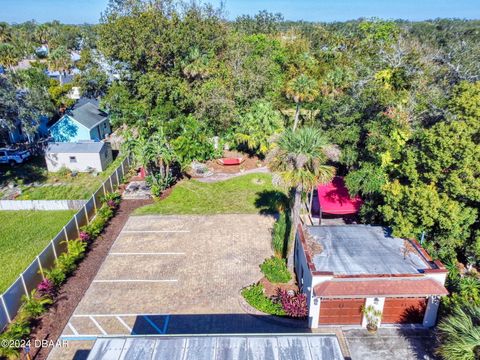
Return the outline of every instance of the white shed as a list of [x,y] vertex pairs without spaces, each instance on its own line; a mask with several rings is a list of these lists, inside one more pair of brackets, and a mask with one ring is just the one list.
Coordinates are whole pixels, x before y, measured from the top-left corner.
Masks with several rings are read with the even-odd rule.
[[98,171],[104,171],[113,160],[112,152],[110,144],[105,142],[85,142],[67,143],[55,142],[48,145],[45,155],[48,172],[58,172],[62,167],[81,172],[88,172],[93,170]]

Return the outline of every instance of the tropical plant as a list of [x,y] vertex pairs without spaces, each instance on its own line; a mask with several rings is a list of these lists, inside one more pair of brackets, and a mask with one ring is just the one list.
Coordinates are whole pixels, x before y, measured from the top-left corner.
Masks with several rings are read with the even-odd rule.
[[20,57],[16,50],[14,46],[8,43],[0,43],[0,65],[4,66],[8,68],[12,68],[16,65],[17,65],[20,60]]
[[55,294],[55,284],[50,279],[46,278],[44,278],[37,286],[37,290],[40,295],[44,295],[49,297],[52,298]]
[[480,358],[480,307],[469,305],[455,308],[452,314],[441,320],[437,327],[437,333],[439,344],[437,350],[437,354],[446,360],[475,360]]
[[287,249],[288,239],[290,235],[290,229],[291,227],[289,214],[283,210],[279,215],[278,219],[275,223],[272,230],[272,246],[276,256],[283,258],[286,256]]
[[319,87],[318,82],[314,79],[305,74],[301,74],[288,82],[285,90],[287,97],[293,99],[296,105],[295,115],[293,129],[295,131],[299,123],[300,111],[302,104],[307,102],[311,102],[315,100],[319,94]]
[[31,291],[29,298],[25,295],[22,296],[22,300],[23,304],[20,311],[24,311],[26,317],[31,318],[36,318],[43,314],[46,310],[47,306],[52,304],[53,300],[49,296],[45,295],[38,294],[36,289]]
[[156,197],[160,197],[163,192],[171,186],[172,186],[175,181],[175,179],[170,172],[164,175],[158,173],[149,175],[146,177],[146,181],[150,188],[152,194]]
[[[306,191],[312,190],[317,184],[331,181],[335,173],[335,169],[331,166],[325,165],[327,160],[324,152],[328,142],[318,129],[306,127],[295,131],[291,130],[287,130],[282,134],[269,154],[267,159],[269,168],[274,172],[279,175],[281,181],[285,187],[291,190],[292,200],[293,205],[291,208],[292,230],[295,232],[300,221],[300,211],[302,194]],[[293,267],[293,251],[291,251],[288,260],[289,267]]]
[[284,128],[283,120],[281,115],[270,103],[264,102],[256,102],[247,113],[240,117],[239,124],[236,129],[235,138],[238,144],[245,144],[248,149],[252,151],[256,151],[259,155],[263,155],[267,153],[270,147],[272,136],[282,132]]
[[256,309],[268,314],[275,315],[285,315],[285,312],[282,308],[281,304],[272,300],[265,295],[263,286],[260,284],[254,284],[247,287],[242,290],[241,294],[250,305]]
[[300,292],[296,292],[291,294],[286,289],[277,288],[277,301],[281,304],[282,308],[288,316],[295,318],[305,318],[308,316],[308,312],[307,299],[305,294]]
[[291,275],[287,267],[286,268],[285,260],[281,258],[276,257],[272,257],[265,260],[260,266],[261,271],[270,282],[275,283],[288,283],[291,279]]
[[68,70],[71,65],[71,57],[66,47],[60,46],[51,52],[48,58],[48,65],[51,70],[56,70],[60,72],[60,84],[63,84],[63,77],[62,73],[67,70]]
[[361,313],[365,316],[367,323],[367,329],[372,332],[375,332],[378,328],[378,326],[382,316],[382,312],[374,307],[373,305],[369,305],[367,306],[362,306],[361,311]]

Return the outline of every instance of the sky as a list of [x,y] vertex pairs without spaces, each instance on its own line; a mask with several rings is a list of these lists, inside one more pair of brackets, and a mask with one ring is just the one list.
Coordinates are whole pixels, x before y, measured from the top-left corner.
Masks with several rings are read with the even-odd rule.
[[[264,8],[270,12],[281,12],[286,20],[324,21],[338,21],[354,19],[361,17],[377,17],[387,19],[396,19],[421,20],[443,17],[453,18],[480,19],[480,0],[225,0],[225,7],[228,19],[233,19],[242,14],[248,14],[253,15]],[[0,21],[13,22],[21,22],[34,19],[38,22],[50,21],[55,19],[65,23],[98,23],[101,13],[106,7],[108,0],[0,0]],[[221,0],[210,0],[211,4],[218,5]]]

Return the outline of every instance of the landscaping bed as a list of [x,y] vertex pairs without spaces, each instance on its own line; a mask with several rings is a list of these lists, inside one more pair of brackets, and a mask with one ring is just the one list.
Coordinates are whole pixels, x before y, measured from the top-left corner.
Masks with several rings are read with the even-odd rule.
[[0,253],[1,274],[0,281],[0,293],[3,293],[26,268],[45,247],[48,243],[62,228],[77,211],[0,211],[0,246],[2,250]]
[[[96,240],[91,244],[88,252],[75,271],[59,289],[56,299],[55,304],[37,321],[32,329],[31,336],[31,340],[50,340],[57,341],[72,314],[85,293],[107,255],[110,248],[121,231],[128,218],[133,211],[140,206],[148,204],[152,200],[123,200],[120,205],[115,216],[110,221],[108,225]],[[31,348],[31,355],[37,359],[46,359],[51,349],[47,347],[42,348]]]
[[261,213],[272,213],[276,212],[275,205],[278,201],[283,201],[285,197],[283,190],[272,185],[272,176],[269,174],[250,174],[225,181],[213,183],[204,183],[194,180],[185,180],[178,183],[167,198],[141,208],[135,211],[135,215],[158,214],[218,214],[222,213],[227,214],[236,213],[240,214]]

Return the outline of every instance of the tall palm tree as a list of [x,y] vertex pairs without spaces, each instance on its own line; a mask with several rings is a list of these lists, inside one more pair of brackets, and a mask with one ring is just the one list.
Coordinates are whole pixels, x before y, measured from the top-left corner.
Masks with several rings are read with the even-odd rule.
[[71,57],[66,47],[60,46],[50,53],[48,60],[48,65],[51,70],[56,70],[60,72],[60,83],[63,84],[62,77],[62,72],[68,70],[71,64]]
[[[285,187],[289,189],[292,197],[291,216],[293,225],[292,229],[294,234],[300,221],[300,211],[302,194],[311,190],[319,183],[326,183],[332,180],[336,170],[331,166],[325,165],[327,158],[325,154],[325,148],[329,145],[318,129],[306,127],[296,131],[292,130],[286,130],[277,141],[274,147],[268,155],[267,159],[270,170],[278,174]],[[293,268],[293,248],[288,257],[289,268]]]
[[318,82],[314,79],[302,73],[301,75],[293,79],[288,82],[285,90],[287,97],[293,99],[296,105],[295,118],[293,128],[294,132],[298,126],[300,111],[302,104],[306,102],[312,102],[319,95]]
[[468,305],[463,308],[457,307],[452,314],[443,319],[438,326],[438,337],[440,345],[437,349],[437,353],[445,360],[473,360],[480,359],[480,307],[473,305]]

